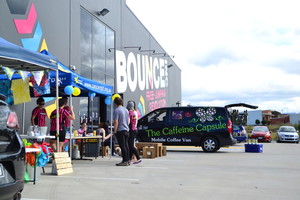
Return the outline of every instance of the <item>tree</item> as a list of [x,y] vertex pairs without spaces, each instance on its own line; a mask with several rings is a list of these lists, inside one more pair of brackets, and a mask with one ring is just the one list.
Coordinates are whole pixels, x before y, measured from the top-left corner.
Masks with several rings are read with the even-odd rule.
[[266,125],[267,123],[267,121],[266,120],[262,120],[261,124],[262,122],[262,125]]
[[258,119],[256,119],[255,122],[256,125],[259,125],[260,124],[260,120]]

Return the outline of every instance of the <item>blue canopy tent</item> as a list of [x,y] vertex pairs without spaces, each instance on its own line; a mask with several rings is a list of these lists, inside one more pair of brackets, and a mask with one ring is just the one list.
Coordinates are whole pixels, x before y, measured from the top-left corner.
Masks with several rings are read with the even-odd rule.
[[[4,39],[0,37],[0,65],[13,70],[18,71],[25,71],[29,72],[45,70],[55,70],[58,78],[58,70],[56,58],[50,55],[47,55],[27,49],[9,42]],[[23,109],[23,134],[24,132],[24,125],[25,111],[24,113],[25,103]],[[0,74],[4,74],[6,73],[1,66],[0,69]],[[56,87],[58,91],[58,82],[56,83]],[[56,94],[56,98],[58,98],[58,92]],[[59,119],[57,117],[57,122],[58,124]],[[58,111],[58,105],[57,108]]]
[[[113,87],[109,85],[104,84],[81,76],[78,74],[72,71],[61,63],[61,62],[57,61],[57,65],[59,69],[59,91],[63,96],[64,94],[64,87],[69,85],[80,88],[82,90],[79,96],[83,96],[87,97],[89,92],[92,92],[96,94],[96,96],[101,96],[99,95],[107,96],[111,96],[113,92]],[[54,86],[56,82],[56,78],[55,73],[51,72],[50,72],[50,86],[52,87]],[[44,50],[41,53],[52,56],[48,51]],[[49,96],[53,96],[52,92]],[[47,96],[49,95],[44,95]]]
[[[68,73],[60,71],[59,72],[59,89],[61,94],[64,94],[64,87],[70,85],[74,87],[77,87],[81,89],[81,92],[79,96],[83,96],[87,97],[89,92],[94,92],[97,96],[102,95],[106,96],[110,96],[112,95],[113,87],[90,79],[85,78],[73,72]],[[50,72],[50,85],[51,87],[55,85],[56,80],[55,73]]]
[[[0,37],[0,65],[7,67],[8,67],[14,70],[33,71],[38,71],[47,69],[52,70],[56,70],[58,69],[55,57],[30,50],[19,46],[9,42]],[[4,74],[5,72],[0,67],[0,74]]]
[[[81,93],[77,96],[85,97],[88,97],[91,92],[96,94],[94,95],[99,96],[112,96],[113,92],[113,86],[108,85],[83,77],[76,73],[72,71],[68,68],[58,61],[57,66],[58,64],[59,72],[59,92],[61,95],[65,95],[64,90],[65,87],[70,85],[74,87],[77,87],[81,89]],[[54,73],[50,72],[50,86],[54,86],[54,83],[56,83],[57,77]],[[40,52],[43,53],[47,55],[51,55],[48,51],[44,50]],[[70,95],[70,105],[72,105],[72,95]],[[54,92],[50,92],[49,96],[52,96]],[[70,156],[72,159],[72,151],[70,151]],[[70,142],[72,139],[72,135],[70,135]],[[72,125],[70,131],[72,132]],[[42,95],[44,96],[48,96],[49,95]],[[112,109],[112,104],[111,106],[111,111]],[[93,121],[92,123],[92,128],[93,126]],[[112,145],[111,143],[111,147],[112,149]],[[93,106],[92,109],[93,111]],[[111,122],[112,123],[112,119]]]

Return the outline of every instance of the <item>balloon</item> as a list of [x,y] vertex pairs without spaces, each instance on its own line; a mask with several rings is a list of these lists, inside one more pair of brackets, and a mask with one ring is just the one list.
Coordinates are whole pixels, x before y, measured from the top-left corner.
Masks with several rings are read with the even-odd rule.
[[105,103],[108,105],[112,104],[111,103],[111,99],[112,97],[111,96],[107,96],[105,99]]
[[93,92],[88,92],[88,96],[92,98],[96,96],[97,95]]
[[72,94],[75,96],[76,96],[80,95],[81,91],[80,88],[74,87],[74,90]]
[[74,92],[74,88],[70,85],[68,87],[67,85],[64,89],[65,94],[70,95]]
[[114,101],[114,99],[118,97],[120,98],[122,97],[118,94],[114,94],[112,97],[112,101]]

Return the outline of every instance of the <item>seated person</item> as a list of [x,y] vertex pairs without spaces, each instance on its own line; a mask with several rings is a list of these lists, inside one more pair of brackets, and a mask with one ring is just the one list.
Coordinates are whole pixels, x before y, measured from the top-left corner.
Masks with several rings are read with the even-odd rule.
[[[102,123],[98,126],[100,127],[95,131],[97,131],[97,135],[101,135],[103,137],[102,144],[104,146],[109,146],[109,148],[112,140],[112,142],[111,155],[114,156],[118,155],[115,152],[115,141],[112,133],[110,133],[109,133],[108,124],[106,123]],[[110,134],[106,135],[108,133]]]
[[80,130],[79,128],[78,131],[78,136],[86,136],[87,130],[87,124],[86,123],[82,123],[81,126]]

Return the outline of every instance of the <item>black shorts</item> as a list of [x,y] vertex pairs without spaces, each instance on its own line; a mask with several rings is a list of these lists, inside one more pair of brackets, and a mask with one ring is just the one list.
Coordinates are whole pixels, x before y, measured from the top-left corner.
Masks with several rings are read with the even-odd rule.
[[[60,132],[59,130],[59,141],[61,142],[65,142],[66,132],[65,130],[61,130]],[[55,140],[57,140],[56,132],[57,133],[56,131],[50,131],[50,135],[53,136],[55,136]]]

